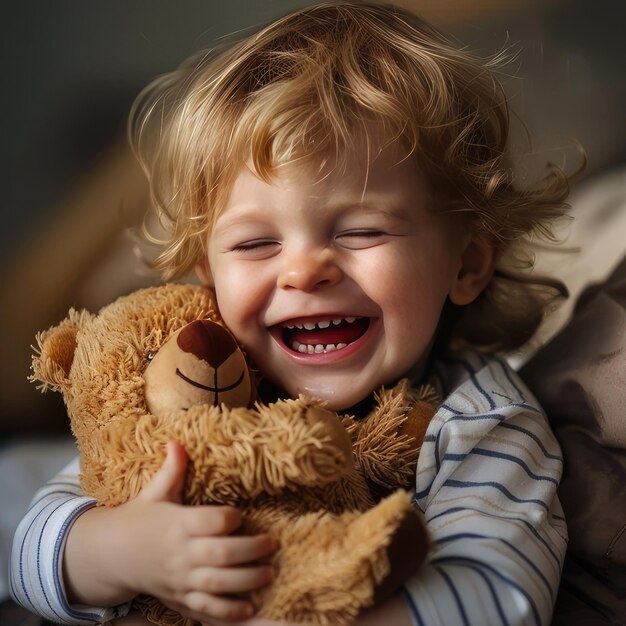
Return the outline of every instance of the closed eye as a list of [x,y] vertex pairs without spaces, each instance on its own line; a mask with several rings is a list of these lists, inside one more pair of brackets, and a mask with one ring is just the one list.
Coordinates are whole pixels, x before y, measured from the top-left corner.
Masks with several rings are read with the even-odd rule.
[[340,246],[350,249],[358,249],[371,247],[384,242],[390,235],[388,232],[374,229],[359,229],[357,230],[345,231],[336,235],[335,239]]
[[232,247],[231,251],[242,255],[246,257],[259,258],[272,254],[280,248],[280,244],[277,240],[262,239],[258,239],[240,243]]

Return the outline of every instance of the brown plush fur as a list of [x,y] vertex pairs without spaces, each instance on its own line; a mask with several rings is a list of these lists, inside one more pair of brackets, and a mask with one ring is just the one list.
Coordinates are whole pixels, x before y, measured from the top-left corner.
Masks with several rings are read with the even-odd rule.
[[[397,487],[411,488],[423,433],[434,411],[428,391],[415,392],[404,382],[378,393],[373,411],[362,421],[341,417],[305,397],[252,408],[200,405],[155,415],[146,408],[144,373],[151,357],[177,331],[194,320],[217,319],[206,289],[185,285],[169,285],[137,291],[102,309],[97,315],[71,310],[66,320],[38,336],[39,352],[33,359],[33,379],[63,394],[81,455],[81,486],[103,506],[116,506],[134,497],[161,466],[168,440],[178,440],[189,453],[190,463],[184,497],[188,504],[221,503],[241,507],[244,533],[269,531],[281,544],[274,558],[279,574],[272,585],[252,595],[261,615],[271,618],[327,624],[347,624],[375,600],[394,590],[422,561],[430,544],[422,520],[410,505],[410,494]],[[134,601],[151,622],[158,624],[191,624],[150,597]]]

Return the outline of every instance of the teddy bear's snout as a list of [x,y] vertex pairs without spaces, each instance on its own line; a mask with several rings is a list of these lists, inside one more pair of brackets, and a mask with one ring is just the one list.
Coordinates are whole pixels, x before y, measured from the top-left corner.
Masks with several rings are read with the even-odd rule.
[[160,348],[144,372],[145,389],[144,393],[147,407],[154,415],[163,415],[179,410],[186,410],[199,404],[218,406],[222,403],[230,407],[249,406],[253,397],[249,373],[245,359],[232,335],[219,324],[206,320],[199,320],[191,322],[172,335]]

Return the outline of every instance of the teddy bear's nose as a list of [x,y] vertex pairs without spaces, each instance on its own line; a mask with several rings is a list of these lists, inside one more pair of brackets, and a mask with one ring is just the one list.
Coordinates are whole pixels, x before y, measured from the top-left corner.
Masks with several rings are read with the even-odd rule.
[[209,320],[198,320],[190,323],[181,330],[177,338],[177,344],[181,350],[194,355],[216,369],[224,363],[230,355],[234,353],[238,348],[237,344],[230,332],[220,325]]

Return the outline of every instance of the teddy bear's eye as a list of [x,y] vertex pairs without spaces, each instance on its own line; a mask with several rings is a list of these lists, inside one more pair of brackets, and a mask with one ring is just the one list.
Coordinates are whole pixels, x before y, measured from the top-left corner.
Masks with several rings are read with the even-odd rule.
[[156,351],[151,351],[147,353],[146,358],[148,362],[152,361],[156,354]]

